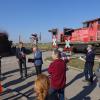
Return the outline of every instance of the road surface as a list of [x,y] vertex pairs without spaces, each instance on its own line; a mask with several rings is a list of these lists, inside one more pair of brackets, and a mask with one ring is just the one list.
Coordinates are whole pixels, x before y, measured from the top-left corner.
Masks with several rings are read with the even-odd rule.
[[[20,76],[19,69],[16,57],[12,56],[14,57],[7,57],[2,59],[2,84],[4,89],[4,93],[0,96],[1,99],[2,97],[2,100],[35,100],[35,94],[33,86],[34,85],[34,81],[36,77],[35,71],[34,67],[32,63],[27,63],[28,73],[29,77],[26,79],[20,79]],[[86,83],[82,82],[82,81],[84,78],[84,74],[80,71],[70,68],[68,69],[66,76],[67,76],[67,80],[66,84],[65,93],[66,98],[68,98],[68,100],[99,100],[100,98],[100,89],[97,84],[96,80],[93,81],[95,81],[93,85],[89,85]],[[47,75],[47,70],[49,63],[44,61],[43,68],[43,73],[46,73]],[[43,53],[43,57],[44,59],[50,56],[51,54],[52,53],[48,51]],[[34,55],[30,54],[32,55],[28,55],[27,58],[30,58]]]

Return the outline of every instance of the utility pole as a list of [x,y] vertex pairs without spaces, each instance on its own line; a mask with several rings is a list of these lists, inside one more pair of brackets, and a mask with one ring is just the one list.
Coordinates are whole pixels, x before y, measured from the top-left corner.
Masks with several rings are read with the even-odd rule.
[[42,36],[41,38],[41,33],[40,31],[40,35],[39,38],[41,42]]
[[21,41],[21,35],[19,33],[19,44]]
[[20,33],[19,36],[19,42],[22,42],[22,38]]

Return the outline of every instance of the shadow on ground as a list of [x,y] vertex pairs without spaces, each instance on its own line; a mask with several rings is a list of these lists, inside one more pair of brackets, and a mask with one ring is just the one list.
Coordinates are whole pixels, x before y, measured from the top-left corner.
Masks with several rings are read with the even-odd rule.
[[[36,75],[36,73],[30,73],[27,78],[26,80],[25,78],[23,79],[19,78],[14,80],[12,80],[4,84],[3,87],[6,89],[0,96],[2,96],[2,97],[7,95],[9,93],[14,94],[10,96],[5,98],[5,99],[2,100],[11,100],[9,99],[14,100],[22,100],[20,98],[24,97],[28,99],[26,100],[35,100],[35,96],[33,96],[34,92],[34,89],[33,88],[29,89],[27,88],[33,87],[34,81],[32,80],[29,82],[26,81],[28,78],[32,77],[32,79],[34,78],[32,76]],[[23,85],[17,87],[13,89],[9,89],[9,85],[10,86],[16,85],[15,86],[20,83],[23,82],[24,82],[25,80],[25,84],[21,84]],[[10,72],[3,73],[3,75],[8,75],[13,73],[13,74],[19,71],[19,69],[15,69],[17,70],[8,71]],[[42,72],[48,71],[47,70],[47,69],[43,69]],[[25,93],[24,91],[25,89]]]
[[[4,76],[15,73],[21,71],[18,69],[14,69],[16,70],[11,70],[7,72],[2,73],[2,76]],[[29,69],[33,67],[33,66],[29,67],[26,69]]]
[[93,83],[94,84],[89,84],[88,86],[84,86],[82,91],[75,96],[68,100],[91,100],[91,97],[89,96],[88,95],[94,90],[97,85],[97,83],[96,79],[97,81],[96,77]]
[[67,87],[73,83],[75,81],[83,77],[84,75],[83,71],[82,73],[81,73],[77,75],[68,83],[67,83],[65,87]]

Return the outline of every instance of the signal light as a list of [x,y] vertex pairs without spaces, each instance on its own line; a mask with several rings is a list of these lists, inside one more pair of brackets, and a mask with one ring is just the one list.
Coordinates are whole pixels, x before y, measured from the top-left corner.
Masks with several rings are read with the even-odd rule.
[[57,27],[56,29],[48,30],[49,33],[50,31],[53,35],[57,35],[58,32]]
[[73,31],[74,33],[74,30],[69,28],[64,28],[64,35],[69,36],[73,35],[72,34]]

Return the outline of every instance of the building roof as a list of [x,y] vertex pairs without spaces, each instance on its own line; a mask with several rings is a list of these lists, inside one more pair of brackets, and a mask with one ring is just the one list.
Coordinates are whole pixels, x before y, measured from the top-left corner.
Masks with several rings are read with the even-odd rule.
[[82,23],[84,24],[85,23],[92,22],[100,20],[100,18],[95,18],[97,19],[89,20]]

